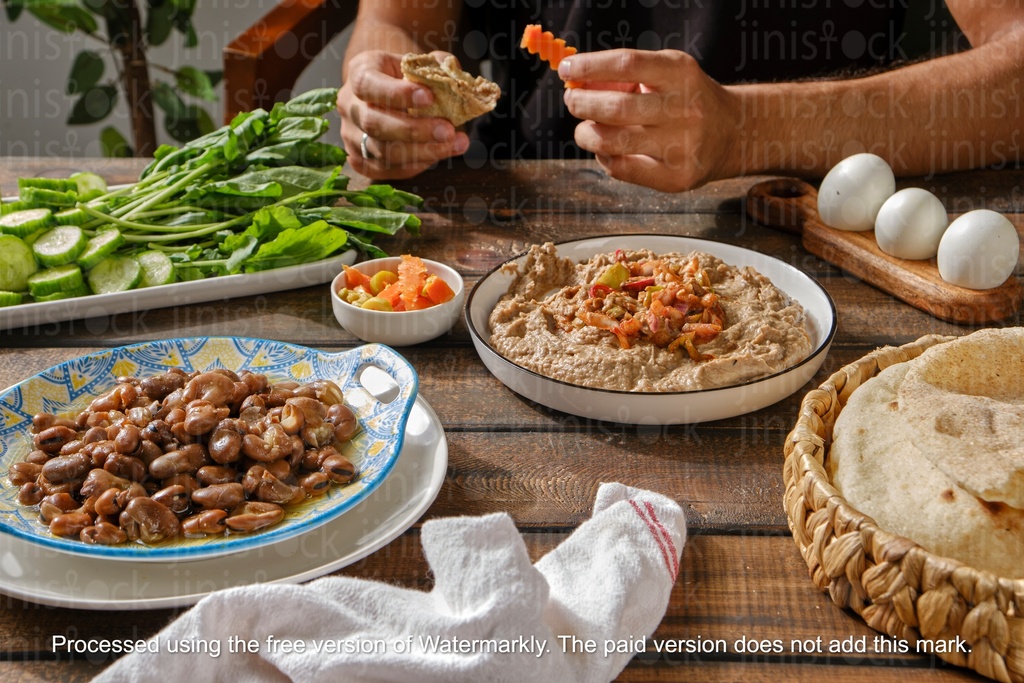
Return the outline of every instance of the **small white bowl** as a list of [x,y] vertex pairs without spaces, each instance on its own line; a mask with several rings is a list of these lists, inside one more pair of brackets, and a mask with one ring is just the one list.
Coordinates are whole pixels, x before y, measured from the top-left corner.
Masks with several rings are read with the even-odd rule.
[[[429,275],[438,275],[450,286],[455,295],[450,301],[421,310],[392,312],[363,309],[342,300],[337,294],[346,284],[344,270],[331,282],[331,301],[335,316],[342,327],[363,341],[380,343],[392,346],[407,346],[427,341],[445,334],[459,318],[462,311],[465,294],[463,279],[455,270],[439,262],[421,259]],[[401,257],[388,257],[359,263],[351,267],[369,276],[384,270],[397,273]]]

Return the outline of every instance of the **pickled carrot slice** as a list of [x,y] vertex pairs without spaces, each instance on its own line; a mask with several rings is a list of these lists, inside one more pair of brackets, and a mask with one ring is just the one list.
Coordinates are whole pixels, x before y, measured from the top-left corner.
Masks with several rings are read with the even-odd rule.
[[[520,47],[548,62],[552,69],[557,71],[559,63],[565,58],[577,53],[576,48],[566,44],[565,40],[555,37],[551,31],[545,32],[540,25],[532,24],[526,26],[521,40]],[[573,81],[566,81],[565,87],[570,88],[580,87],[580,83]]]

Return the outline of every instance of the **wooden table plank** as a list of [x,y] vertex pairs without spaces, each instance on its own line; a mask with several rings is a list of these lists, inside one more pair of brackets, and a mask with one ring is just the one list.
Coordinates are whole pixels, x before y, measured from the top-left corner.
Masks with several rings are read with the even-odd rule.
[[[758,673],[778,666],[783,681],[789,671],[810,671],[827,661],[829,671],[849,667],[878,672],[892,666],[902,673],[931,669],[931,658],[914,654],[903,655],[874,652],[874,632],[853,615],[838,608],[812,585],[792,539],[780,536],[694,536],[688,539],[666,617],[648,641],[646,652],[633,661],[620,681],[659,680],[650,677],[655,671],[672,672],[687,671],[686,680],[732,681],[745,662],[761,662]],[[89,623],[83,622],[83,611],[42,607],[7,598],[0,614],[0,650],[3,659],[21,661],[30,672],[39,665],[32,660],[56,657],[51,650],[52,635],[132,639],[152,636],[180,610],[152,610],[126,613],[89,611]],[[429,591],[431,583],[417,533],[413,530],[388,547],[336,574],[376,580]],[[654,643],[698,639],[725,640],[724,650],[696,657],[659,653]],[[567,537],[564,532],[527,532],[523,535],[532,559],[538,559]],[[738,652],[736,640],[780,641],[782,651],[769,655]],[[867,652],[830,656],[826,651],[830,640],[852,638],[866,642]],[[822,653],[800,653],[793,650],[793,640],[810,641],[822,636]],[[947,680],[974,680],[953,669],[944,669]],[[73,669],[85,668],[84,657],[77,657]],[[93,662],[104,662],[102,654],[88,658]],[[852,671],[836,674],[856,680]]]

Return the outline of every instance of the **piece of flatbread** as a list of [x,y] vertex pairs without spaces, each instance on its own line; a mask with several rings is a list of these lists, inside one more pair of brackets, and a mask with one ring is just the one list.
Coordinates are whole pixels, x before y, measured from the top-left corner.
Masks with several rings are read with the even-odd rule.
[[449,119],[456,127],[494,109],[500,96],[500,89],[497,84],[481,76],[474,77],[461,69],[456,59],[450,55],[441,64],[430,54],[415,55],[411,53],[403,56],[401,63],[402,72],[405,79],[429,87],[434,94],[434,102],[431,106],[422,108],[409,108],[408,114],[419,117],[440,117]]
[[907,422],[901,414],[900,389],[919,359],[890,366],[855,390],[836,420],[832,444],[826,464],[834,485],[852,506],[873,518],[881,528],[911,539],[929,551],[1008,578],[1024,578],[1024,510],[981,499],[959,485],[941,470],[911,442],[917,425]]
[[935,466],[963,488],[985,500],[1024,509],[1024,328],[982,330],[926,350],[913,364],[899,390],[900,413],[905,422],[915,427],[909,434],[910,440]]

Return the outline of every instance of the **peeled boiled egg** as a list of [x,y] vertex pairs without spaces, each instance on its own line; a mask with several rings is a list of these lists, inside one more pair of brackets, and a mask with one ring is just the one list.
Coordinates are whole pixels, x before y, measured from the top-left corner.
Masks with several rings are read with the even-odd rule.
[[1013,224],[1004,216],[992,210],[980,209],[965,213],[950,223],[939,244],[937,262],[940,276],[948,282],[963,287],[977,290],[998,287],[1010,276],[1016,267],[1019,251],[1019,238]]
[[821,183],[818,193],[818,213],[825,224],[836,229],[851,231],[864,231],[872,229],[881,206],[895,191],[895,178],[892,170],[882,158],[870,153],[858,153],[844,159],[830,170]]
[[945,209],[941,201],[929,191],[919,188],[906,188],[895,193],[883,203],[875,220],[875,237],[880,250],[897,258],[921,260],[936,257],[940,241],[949,223]]

